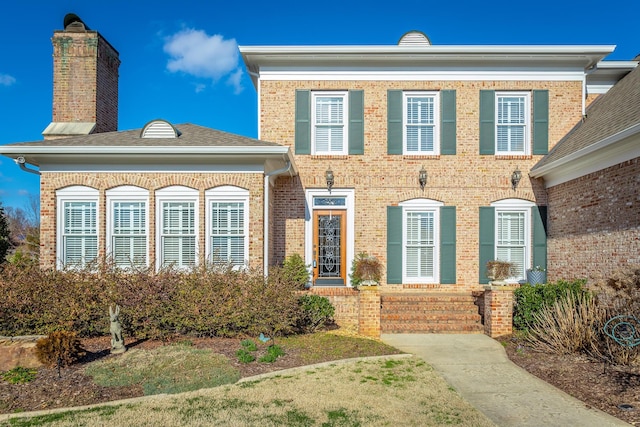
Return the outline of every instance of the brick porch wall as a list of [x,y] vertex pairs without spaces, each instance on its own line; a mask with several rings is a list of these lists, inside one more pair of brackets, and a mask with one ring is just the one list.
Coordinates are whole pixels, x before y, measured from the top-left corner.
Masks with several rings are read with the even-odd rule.
[[[479,155],[479,93],[480,89],[515,90],[549,89],[549,132],[550,148],[582,117],[582,91],[580,82],[525,82],[501,81],[492,82],[411,81],[402,82],[366,81],[262,81],[260,91],[260,138],[294,147],[295,89],[364,89],[364,112],[365,155],[326,156],[298,155],[295,160],[301,175],[295,178],[280,177],[276,182],[274,208],[276,218],[274,248],[275,256],[281,258],[292,253],[304,254],[304,226],[305,220],[304,189],[325,188],[324,172],[330,166],[335,174],[335,188],[351,188],[355,190],[355,253],[365,251],[378,257],[386,267],[386,207],[412,198],[429,198],[457,208],[457,284],[441,286],[448,291],[471,291],[484,289],[478,283],[478,225],[479,207],[504,198],[518,198],[535,202],[540,205],[546,205],[546,192],[541,181],[528,179],[528,171],[542,156],[517,156],[503,157]],[[436,156],[387,155],[387,89],[422,89],[426,90],[455,89],[457,110],[457,154]],[[517,167],[524,173],[517,191],[511,190],[510,175]],[[427,185],[422,192],[418,184],[418,172],[423,165],[428,173]]]
[[636,158],[548,189],[550,223],[548,245],[548,279],[552,281],[563,279],[567,280],[607,274],[627,266],[640,265],[640,163],[640,159]]
[[60,173],[42,172],[40,190],[41,198],[41,247],[40,262],[42,267],[54,267],[56,263],[56,190],[75,185],[87,186],[99,190],[99,218],[98,241],[99,256],[105,256],[106,217],[105,213],[106,203],[105,191],[121,185],[133,185],[149,190],[149,265],[155,265],[156,247],[156,216],[155,191],[168,186],[179,185],[199,190],[199,242],[199,248],[205,248],[205,190],[223,185],[232,185],[249,190],[249,245],[250,267],[260,268],[263,264],[263,174],[183,173]]

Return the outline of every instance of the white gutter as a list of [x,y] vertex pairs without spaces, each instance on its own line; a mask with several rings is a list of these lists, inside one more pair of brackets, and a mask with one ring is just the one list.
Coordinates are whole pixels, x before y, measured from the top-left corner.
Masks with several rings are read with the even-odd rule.
[[34,169],[30,169],[26,167],[25,162],[26,164],[25,158],[21,156],[20,156],[15,159],[14,160],[23,171],[34,174],[39,175],[40,175],[40,171]]
[[36,154],[57,155],[62,154],[79,154],[83,155],[94,154],[112,154],[119,155],[142,154],[148,155],[151,154],[158,156],[180,154],[217,154],[221,155],[254,153],[255,154],[287,154],[290,147],[282,146],[244,146],[240,147],[226,146],[115,146],[84,146],[30,145],[9,145],[5,146],[0,146],[0,153],[5,155],[10,154],[29,155]]
[[276,177],[291,170],[292,165],[291,161],[287,161],[286,167],[264,174],[264,194],[263,233],[263,270],[265,278],[268,274],[269,262],[269,198],[270,181],[271,177]]

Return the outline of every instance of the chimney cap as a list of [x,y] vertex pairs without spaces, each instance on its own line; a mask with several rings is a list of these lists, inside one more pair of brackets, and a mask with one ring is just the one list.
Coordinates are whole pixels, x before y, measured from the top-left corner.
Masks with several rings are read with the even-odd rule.
[[82,20],[79,16],[73,13],[69,13],[65,15],[63,23],[64,29],[66,31],[86,31],[91,30]]

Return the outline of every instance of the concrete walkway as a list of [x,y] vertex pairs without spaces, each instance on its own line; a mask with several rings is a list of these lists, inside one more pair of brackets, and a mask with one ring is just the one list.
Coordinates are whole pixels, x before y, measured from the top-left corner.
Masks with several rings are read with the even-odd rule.
[[597,427],[612,426],[628,426],[628,424],[599,410],[587,408],[585,404],[523,370],[509,360],[503,347],[495,340],[485,335],[475,334],[383,334],[381,338],[383,342],[404,351],[420,357],[430,364],[461,396],[501,427],[514,426],[563,426]]

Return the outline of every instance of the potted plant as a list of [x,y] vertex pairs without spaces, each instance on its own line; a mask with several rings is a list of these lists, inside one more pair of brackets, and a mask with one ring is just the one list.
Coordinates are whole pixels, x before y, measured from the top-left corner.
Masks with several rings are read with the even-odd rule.
[[487,262],[486,267],[486,274],[492,283],[504,284],[505,280],[516,275],[517,273],[516,268],[514,264],[510,262],[501,260],[492,260]]
[[537,285],[546,283],[546,269],[543,267],[538,265],[526,271],[526,276],[527,282],[531,285]]
[[351,280],[351,284],[355,289],[359,286],[374,286],[379,284],[381,276],[381,265],[379,261],[376,257],[368,255],[366,252],[360,252],[354,259],[352,263],[352,267],[350,276]]

